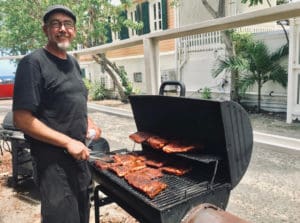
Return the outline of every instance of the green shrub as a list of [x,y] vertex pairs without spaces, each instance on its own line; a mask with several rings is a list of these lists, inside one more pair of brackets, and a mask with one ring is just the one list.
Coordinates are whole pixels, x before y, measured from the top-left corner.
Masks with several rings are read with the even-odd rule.
[[127,73],[124,68],[120,68],[119,78],[120,76],[122,86],[125,88],[124,92],[126,96],[128,96],[132,94],[133,92],[133,87],[131,82],[129,81]]
[[91,81],[85,78],[83,78],[83,81],[88,91],[90,91],[90,90],[92,86],[92,85]]
[[106,90],[103,84],[102,84],[98,81],[97,81],[93,83],[92,82],[91,87],[89,92],[89,96],[90,96],[92,100],[101,100],[105,99],[106,95]]
[[211,99],[212,98],[211,93],[211,89],[207,87],[204,87],[204,89],[202,89],[201,94],[201,98],[206,99]]

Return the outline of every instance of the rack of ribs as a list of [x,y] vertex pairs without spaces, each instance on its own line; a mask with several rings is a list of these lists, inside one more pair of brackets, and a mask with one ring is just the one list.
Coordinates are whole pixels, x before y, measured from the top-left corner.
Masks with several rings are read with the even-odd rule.
[[128,173],[143,169],[144,167],[145,169],[146,165],[144,161],[139,160],[135,160],[130,162],[118,163],[121,165],[116,165],[114,166],[112,165],[107,168],[112,171],[118,175],[119,177],[123,177],[124,176]]
[[158,136],[152,136],[148,138],[147,141],[152,148],[156,149],[160,149],[164,147],[168,142],[168,140]]
[[152,134],[151,133],[143,132],[138,132],[140,131],[133,133],[129,135],[129,138],[135,142],[137,143],[141,143],[145,142],[148,138],[152,136]]
[[175,142],[171,142],[164,146],[162,149],[165,153],[177,153],[188,152],[192,150],[198,149],[202,149],[203,147],[203,145],[199,144],[186,143],[177,141],[173,141]]
[[183,175],[191,171],[192,169],[191,167],[187,166],[181,166],[177,165],[171,166],[171,165],[169,166],[164,166],[160,168],[163,172],[170,174],[173,174],[179,176]]
[[131,174],[129,174],[125,175],[125,179],[127,180],[128,184],[147,195],[148,197],[152,199],[167,187],[167,186],[168,185],[163,182],[157,180],[153,180],[149,177],[150,176],[133,173]]

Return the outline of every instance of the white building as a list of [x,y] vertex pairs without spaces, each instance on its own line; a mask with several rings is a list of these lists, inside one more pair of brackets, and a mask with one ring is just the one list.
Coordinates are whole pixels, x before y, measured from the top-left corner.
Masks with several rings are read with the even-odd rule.
[[[168,80],[179,80],[185,83],[187,92],[186,97],[199,97],[199,91],[206,87],[210,88],[215,98],[222,99],[228,99],[230,79],[228,74],[219,75],[219,77],[214,79],[211,74],[218,57],[225,54],[225,47],[218,32],[196,35],[188,36],[176,39],[161,41],[159,45],[160,53],[159,66],[161,81]],[[213,18],[203,5],[201,0],[180,0],[177,7],[169,7],[170,0],[152,0],[146,1],[140,0],[135,2],[132,8],[127,11],[127,17],[134,20],[145,19],[146,28],[144,28],[143,33],[151,33],[167,29],[184,26],[209,20]],[[137,92],[142,93],[147,93],[147,83],[145,75],[144,52],[144,47],[141,45],[107,52],[107,57],[118,65],[124,67]],[[277,49],[285,43],[285,37],[283,31],[275,22],[249,27],[243,27],[240,29],[249,32],[255,33],[255,38],[263,40],[267,43],[271,50]],[[267,110],[278,111],[286,111],[287,90],[276,84],[268,83],[262,88],[262,108]],[[102,71],[100,65],[89,60],[81,62],[81,66],[85,69],[86,77],[95,80],[99,80],[103,83],[105,83],[107,88],[113,88],[114,86],[108,75]],[[268,5],[261,5],[249,8],[248,6],[237,1],[231,1],[225,2],[225,15],[229,16],[269,7]],[[249,89],[248,96],[244,102],[254,105],[256,102],[256,88]],[[133,38],[138,34],[134,31],[128,29],[128,37]],[[218,1],[209,1],[215,9]],[[116,38],[117,34],[113,34],[114,42],[118,41]],[[272,1],[273,6],[276,1]]]

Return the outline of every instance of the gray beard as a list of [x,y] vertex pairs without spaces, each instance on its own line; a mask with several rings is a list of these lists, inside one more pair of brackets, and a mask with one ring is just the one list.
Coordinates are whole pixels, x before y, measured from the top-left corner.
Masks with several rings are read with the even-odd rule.
[[68,42],[61,42],[63,43],[58,43],[57,45],[59,49],[66,51],[70,46],[70,43]]

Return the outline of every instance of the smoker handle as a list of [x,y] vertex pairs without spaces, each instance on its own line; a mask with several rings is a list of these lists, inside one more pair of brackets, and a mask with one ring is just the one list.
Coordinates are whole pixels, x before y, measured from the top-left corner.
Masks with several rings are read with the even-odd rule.
[[180,86],[180,96],[183,96],[181,97],[185,96],[186,91],[184,83],[183,83],[179,81],[166,81],[162,83],[159,90],[159,95],[164,95],[165,89],[166,86],[169,85]]

